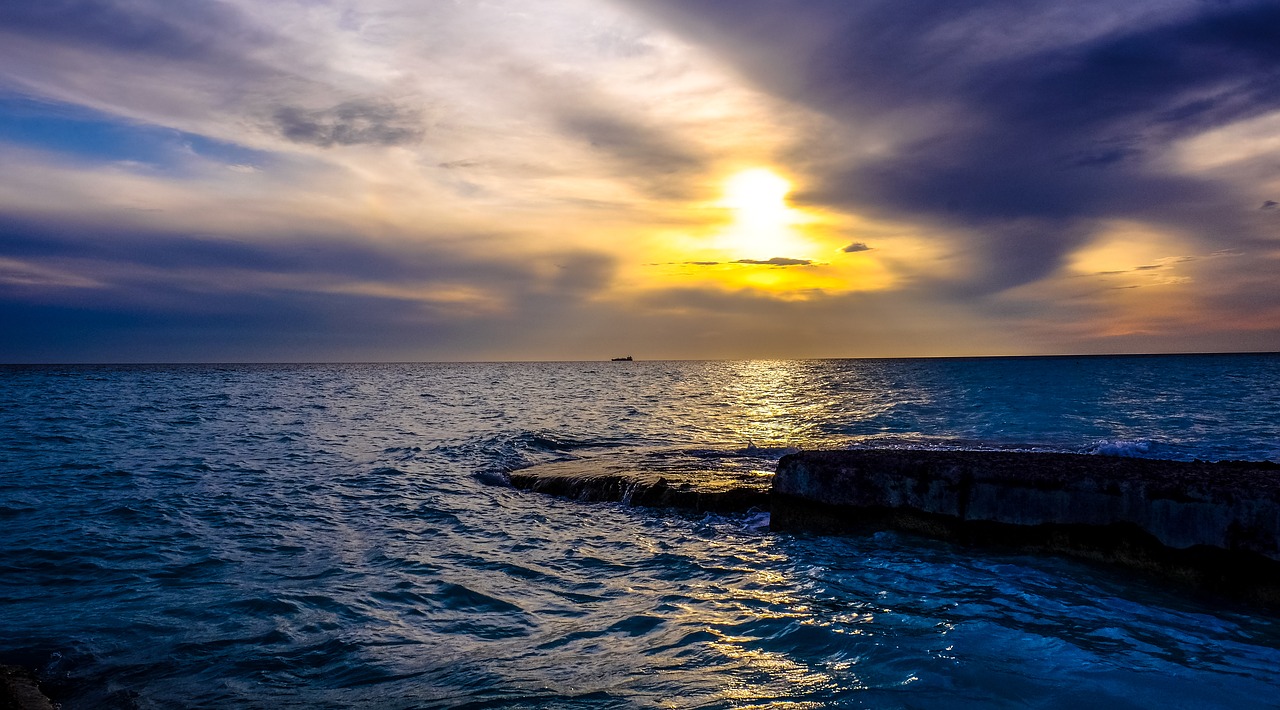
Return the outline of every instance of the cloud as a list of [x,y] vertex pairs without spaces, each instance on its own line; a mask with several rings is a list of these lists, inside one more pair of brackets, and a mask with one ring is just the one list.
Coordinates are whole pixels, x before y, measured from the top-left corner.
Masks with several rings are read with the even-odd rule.
[[775,257],[765,260],[741,259],[728,262],[712,261],[696,261],[678,262],[682,265],[695,266],[716,266],[728,264],[756,265],[782,267],[797,266],[809,266],[815,264],[814,260],[782,257]]
[[470,253],[445,240],[372,243],[357,236],[316,233],[261,244],[229,238],[96,225],[3,218],[0,224],[0,325],[12,335],[0,347],[3,361],[87,359],[92,360],[290,360],[324,358],[346,359],[448,357],[486,347],[497,349],[537,332],[545,320],[571,319],[577,308],[610,289],[617,264],[606,254],[567,249],[541,256]]
[[448,170],[461,170],[478,167],[482,165],[480,161],[468,159],[461,159],[445,162],[437,163],[437,167]]
[[308,110],[296,107],[284,107],[277,110],[273,116],[274,122],[281,135],[292,141],[324,147],[359,145],[363,144],[387,146],[411,144],[420,140],[423,134],[422,116],[418,111],[397,106],[388,102],[369,100],[353,100],[322,110]]
[[[1273,311],[1249,311],[1274,293],[1274,173],[1267,143],[1280,110],[1280,6],[1261,0],[1081,0],[854,2],[843,0],[653,0],[444,3],[380,0],[359,3],[166,0],[51,0],[0,4],[0,159],[0,285],[0,332],[20,332],[31,353],[75,352],[76,342],[101,343],[100,357],[183,341],[198,358],[214,343],[267,357],[344,357],[379,358],[384,347],[402,357],[569,356],[579,344],[641,335],[681,356],[832,354],[830,332],[857,333],[838,346],[856,354],[937,353],[949,347],[1068,351],[1073,341],[1106,348],[1098,323],[1166,335],[1231,322],[1260,333]],[[755,165],[776,170],[794,184],[792,242],[768,253],[865,255],[831,263],[790,257],[729,261],[749,252],[713,249],[728,213],[715,203],[726,174]],[[758,345],[758,310],[812,336],[805,344]],[[1247,254],[1166,268],[1166,254]],[[784,280],[794,299],[735,290]],[[1159,249],[1124,249],[1129,234],[1146,234]],[[873,283],[886,291],[872,299],[845,295]],[[1090,263],[1089,250],[1118,257]]]
[[798,146],[793,156],[812,176],[802,197],[807,202],[922,225],[972,256],[972,269],[955,275],[962,290],[975,295],[1007,289],[1049,276],[1107,220],[1131,219],[1200,231],[1195,237],[1205,242],[1257,238],[1226,215],[1239,200],[1230,181],[1176,171],[1164,158],[1175,142],[1207,130],[1280,109],[1280,5],[1262,0],[1229,3],[1161,2],[1114,3],[1097,1],[1074,3],[1069,12],[1051,1],[956,3],[940,0],[907,3],[852,3],[830,0],[784,3],[755,0],[685,3],[674,0],[644,1],[632,4],[737,65],[759,88],[822,113],[850,130],[830,132]]
[[91,225],[67,221],[0,218],[0,258],[18,259],[31,264],[76,262],[89,279],[95,270],[163,275],[200,272],[294,277],[303,290],[309,283],[320,289],[336,283],[371,282],[401,285],[462,282],[483,284],[495,291],[522,292],[592,293],[606,287],[612,275],[613,258],[595,252],[566,249],[540,256],[514,253],[508,255],[469,250],[463,235],[434,235],[435,239],[376,241],[337,232],[313,232],[259,242],[233,237],[153,230],[141,231],[134,226]]
[[587,148],[612,174],[615,179],[634,185],[647,194],[658,199],[688,199],[693,191],[691,185],[708,166],[708,155],[694,143],[682,136],[678,125],[671,122],[652,120],[643,106],[632,105],[636,98],[618,92],[615,87],[601,86],[583,78],[541,73],[521,68],[512,77],[538,89],[536,103],[548,111],[557,133]]
[[235,238],[166,231],[141,231],[131,226],[91,225],[56,219],[31,220],[0,217],[0,265],[9,264],[8,273],[59,274],[66,284],[92,284],[100,288],[133,286],[223,292],[284,289],[301,291],[376,290],[375,284],[387,287],[383,292],[432,293],[441,285],[475,284],[506,299],[532,293],[589,295],[607,287],[612,277],[613,259],[603,254],[568,249],[538,257],[468,252],[464,241],[440,239],[415,241],[373,242],[357,236],[320,232],[256,243]]
[[701,166],[701,161],[690,151],[676,144],[669,135],[633,120],[599,111],[570,109],[560,118],[560,124],[567,133],[580,138],[593,148],[610,156],[628,169],[636,171],[643,175],[668,176],[683,172],[691,172]]
[[774,257],[767,260],[740,259],[732,262],[738,264],[779,266],[783,267],[792,266],[808,266],[814,264],[813,260],[782,257]]
[[62,273],[55,269],[34,266],[18,260],[0,258],[0,289],[17,287],[26,288],[95,288],[101,285],[93,280],[72,274]]
[[44,40],[73,47],[97,47],[126,54],[144,54],[158,59],[187,61],[208,60],[227,61],[234,57],[233,47],[261,46],[269,41],[270,33],[250,21],[230,3],[208,3],[195,0],[47,0],[33,3],[17,2],[0,3],[0,31]]

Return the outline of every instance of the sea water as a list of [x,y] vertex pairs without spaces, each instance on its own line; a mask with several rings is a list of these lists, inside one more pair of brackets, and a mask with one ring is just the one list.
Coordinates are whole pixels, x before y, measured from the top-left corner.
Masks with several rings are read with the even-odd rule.
[[770,533],[767,513],[705,515],[556,499],[503,486],[505,472],[546,461],[675,451],[687,460],[767,471],[790,448],[874,446],[1048,450],[1162,458],[1280,460],[1280,355],[724,362],[12,367],[0,369],[0,662],[33,666],[66,708],[1080,708],[1280,707],[1280,615],[1113,570],[1056,557],[964,548],[897,533],[842,537]]

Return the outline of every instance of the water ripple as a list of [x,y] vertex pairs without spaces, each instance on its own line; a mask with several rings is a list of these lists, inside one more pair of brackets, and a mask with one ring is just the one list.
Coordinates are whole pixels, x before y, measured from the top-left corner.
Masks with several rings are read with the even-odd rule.
[[1061,559],[963,549],[892,533],[846,538],[769,534],[766,515],[697,515],[574,502],[520,493],[502,485],[501,472],[549,461],[595,457],[723,472],[766,469],[792,447],[867,445],[1047,449],[1183,458],[1274,458],[1280,438],[1280,357],[1143,358],[715,363],[200,366],[6,368],[0,374],[0,601],[6,614],[0,661],[36,667],[64,708],[368,708],[1127,707],[1266,707],[1280,689],[1280,618]]

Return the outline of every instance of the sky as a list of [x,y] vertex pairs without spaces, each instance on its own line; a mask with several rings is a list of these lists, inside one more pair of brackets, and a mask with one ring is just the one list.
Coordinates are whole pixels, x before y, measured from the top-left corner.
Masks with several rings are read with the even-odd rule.
[[186,362],[675,359],[938,356],[1280,350],[1280,5],[1266,0],[587,0],[0,0],[0,362]]

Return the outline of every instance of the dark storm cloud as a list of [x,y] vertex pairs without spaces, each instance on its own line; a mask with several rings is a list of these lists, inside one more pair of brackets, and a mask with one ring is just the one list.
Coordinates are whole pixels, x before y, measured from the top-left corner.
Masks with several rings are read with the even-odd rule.
[[365,144],[387,146],[417,143],[423,136],[422,116],[419,112],[397,106],[391,103],[371,100],[353,100],[322,110],[311,110],[294,107],[282,107],[275,112],[274,123],[282,136],[294,142],[329,147],[336,145],[345,146]]
[[1124,4],[991,0],[969,3],[935,0],[860,2],[821,0],[785,3],[762,0],[709,0],[697,3],[647,0],[634,6],[655,13],[677,30],[729,57],[762,88],[825,113],[848,126],[848,133],[830,140],[857,140],[862,131],[889,136],[894,148],[875,158],[833,164],[825,156],[836,152],[816,143],[800,153],[822,177],[803,199],[876,214],[921,220],[964,231],[969,252],[984,264],[966,289],[996,290],[1043,277],[1094,233],[1098,220],[1130,217],[1160,222],[1174,205],[1196,205],[1196,214],[1182,208],[1175,219],[1217,234],[1213,224],[1242,199],[1218,183],[1171,172],[1161,157],[1175,140],[1234,121],[1280,109],[1280,4],[1272,1],[1196,3],[1171,1]]

